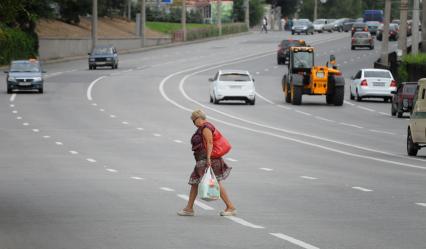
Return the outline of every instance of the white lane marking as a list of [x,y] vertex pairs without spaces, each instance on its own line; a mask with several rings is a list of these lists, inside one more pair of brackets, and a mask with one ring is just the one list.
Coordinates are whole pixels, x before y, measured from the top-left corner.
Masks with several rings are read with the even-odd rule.
[[266,69],[263,70],[266,72],[268,72],[270,70],[266,68]]
[[369,108],[361,106],[358,105],[357,108],[372,112],[376,112],[376,110]]
[[262,226],[256,225],[245,220],[241,218],[233,216],[224,216],[224,217],[241,225],[255,229],[264,229],[264,227]]
[[130,70],[126,70],[121,73],[125,73],[133,71],[133,69],[128,69]]
[[176,190],[166,187],[161,187],[160,189],[167,192],[173,192]]
[[379,114],[386,116],[390,116],[390,114],[383,112],[379,112]]
[[426,207],[426,203],[416,203],[416,205],[423,206],[421,207]]
[[14,104],[10,104],[10,107],[13,108],[16,106]]
[[13,93],[10,98],[10,102],[13,102],[14,101],[16,97],[16,93]]
[[141,127],[138,127],[137,130],[142,131],[145,129]]
[[46,135],[42,137],[46,139],[50,138],[50,136]]
[[[389,156],[412,160],[420,161],[424,162],[425,160],[404,156],[399,156],[394,153],[376,150],[368,147],[351,144],[346,143],[326,138],[294,131],[279,128],[262,124],[252,121],[240,118],[227,113],[222,112],[218,110],[202,104],[189,97],[184,90],[183,86],[186,79],[193,75],[227,65],[239,63],[246,61],[253,60],[268,56],[276,52],[264,54],[265,55],[250,58],[246,57],[230,60],[225,64],[220,64],[202,65],[173,73],[162,79],[158,87],[161,94],[164,99],[173,105],[185,111],[192,112],[192,109],[185,107],[173,100],[165,93],[164,86],[169,79],[183,73],[193,71],[193,73],[187,75],[180,81],[179,88],[184,97],[188,100],[206,109],[209,109],[228,117],[247,123],[274,130],[283,132],[289,134],[298,135],[329,142],[366,151],[378,153]],[[356,154],[309,142],[280,135],[270,132],[255,129],[232,123],[216,118],[212,118],[212,119],[224,124],[241,129],[253,132],[255,133],[267,135],[294,142],[319,148],[329,151],[353,157],[366,159],[399,166],[421,169],[426,171],[426,167],[378,158],[375,156],[367,156]],[[194,71],[207,66],[211,66],[209,68],[198,71]],[[244,58],[249,58],[244,60]]]
[[92,103],[92,106],[97,106],[97,104],[96,103]]
[[277,107],[288,110],[293,110],[291,109],[293,108],[289,107],[282,105],[276,105]]
[[319,248],[302,241],[289,236],[281,233],[270,233],[270,235],[271,235],[289,242],[303,248],[308,249],[319,249]]
[[96,160],[91,158],[90,158],[85,159],[89,162],[94,163],[98,162]]
[[130,177],[131,179],[136,180],[141,180],[145,179],[140,177],[134,176]]
[[40,131],[39,129],[32,129],[32,131],[36,133]]
[[26,123],[26,122],[21,125],[25,126],[29,126],[29,123]]
[[239,160],[235,160],[237,159],[226,157],[228,158],[224,158],[227,160],[232,162],[236,162]]
[[110,118],[116,118],[116,116],[112,114],[111,113]]
[[70,150],[72,151],[69,151],[70,154],[75,155],[80,154],[76,151]]
[[274,69],[277,69],[278,67],[279,66],[274,66]]
[[351,106],[355,106],[355,104],[354,104],[349,101],[344,101],[344,103],[350,105]]
[[349,62],[345,61],[344,60],[344,64],[347,64]]
[[163,135],[156,133],[151,134],[156,137],[161,137]]
[[256,75],[259,75],[260,73],[261,72],[256,72]]
[[301,176],[301,178],[311,180],[317,180],[318,178],[307,176]]
[[361,129],[363,129],[363,127],[353,124],[345,123],[346,122],[341,122],[338,124],[342,125],[356,128]]
[[397,135],[394,133],[385,131],[381,131],[372,129],[368,130],[371,132],[383,134],[393,135]]
[[15,119],[20,120],[24,119],[23,118],[19,116]]
[[[214,210],[214,208],[207,205],[197,200],[196,200],[194,204],[199,207],[205,210]],[[176,195],[180,198],[185,200],[188,201],[189,197],[186,195],[180,194]]]
[[12,113],[17,114],[19,112],[17,110],[13,110]]
[[259,168],[260,170],[269,171],[273,171],[273,169],[267,168]]
[[256,91],[256,95],[260,98],[262,99],[268,103],[274,105],[274,102],[273,102],[260,94]]
[[123,121],[122,124],[127,125],[130,123],[126,121]]
[[62,146],[63,144],[64,143],[58,141],[54,143],[57,145]]
[[325,118],[319,116],[315,116],[316,119],[328,122],[333,123],[337,122],[336,121]]
[[179,140],[172,140],[176,143],[183,143],[183,141]]
[[97,82],[105,78],[107,76],[102,76],[98,78],[93,81],[92,81],[87,90],[87,97],[89,101],[92,101],[93,100],[92,95],[92,89]]
[[374,190],[366,189],[368,188],[358,187],[352,187],[352,189],[359,190],[365,192],[371,192]]
[[117,173],[119,171],[111,168],[107,168],[106,171],[113,173]]
[[308,116],[312,116],[312,114],[298,110],[294,111],[300,114],[302,114]]
[[100,110],[98,111],[105,112],[105,110],[101,108],[102,109],[98,109]]

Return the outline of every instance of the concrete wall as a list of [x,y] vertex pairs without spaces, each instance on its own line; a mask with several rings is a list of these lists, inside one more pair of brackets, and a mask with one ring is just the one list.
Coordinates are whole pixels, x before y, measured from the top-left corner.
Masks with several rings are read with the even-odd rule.
[[[39,38],[39,54],[41,60],[53,59],[80,56],[87,55],[91,48],[91,39],[87,38],[77,39],[63,38],[65,39],[57,38]],[[139,38],[107,39],[103,38],[98,40],[98,45],[112,45],[116,47],[119,53],[124,50],[128,50],[142,48],[141,38]],[[145,41],[145,47],[167,44],[171,43],[171,38],[146,38]]]

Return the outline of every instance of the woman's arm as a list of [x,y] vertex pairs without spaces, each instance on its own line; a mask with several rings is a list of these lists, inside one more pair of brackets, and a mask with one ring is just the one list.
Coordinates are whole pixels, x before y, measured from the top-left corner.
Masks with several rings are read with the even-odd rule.
[[204,128],[203,131],[203,138],[206,144],[207,156],[207,162],[208,166],[211,166],[211,155],[213,148],[213,135],[211,130],[207,128]]

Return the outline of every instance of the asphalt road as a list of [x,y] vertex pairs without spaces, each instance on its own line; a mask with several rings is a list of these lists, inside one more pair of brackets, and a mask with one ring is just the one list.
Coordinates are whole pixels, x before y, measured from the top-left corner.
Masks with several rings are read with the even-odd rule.
[[[350,101],[347,88],[343,107],[326,106],[324,97],[303,96],[303,106],[293,106],[285,103],[281,89],[281,78],[287,67],[277,65],[275,54],[279,41],[290,34],[277,32],[265,35],[257,33],[220,40],[131,54],[121,55],[118,70],[103,69],[89,72],[86,60],[46,65],[45,94],[22,93],[6,95],[4,75],[1,80],[0,105],[0,159],[0,249],[7,249],[122,249],[236,248],[375,249],[423,249],[426,243],[426,149],[415,158],[407,157],[405,147],[407,120],[390,117],[390,104],[377,100],[361,102]],[[226,159],[233,168],[231,175],[224,183],[238,210],[238,217],[229,219],[218,216],[224,205],[220,202],[197,202],[196,217],[178,217],[175,212],[184,207],[189,188],[187,180],[194,165],[189,140],[195,129],[189,117],[192,109],[203,108],[210,119],[232,143],[233,149]],[[350,50],[348,32],[300,36],[316,48],[316,64],[325,64],[330,54],[335,54],[348,84],[350,76],[361,68],[372,67],[380,52],[380,42],[374,50]],[[255,106],[233,103],[214,105],[209,103],[208,80],[219,69],[248,69],[256,78],[257,101]]]

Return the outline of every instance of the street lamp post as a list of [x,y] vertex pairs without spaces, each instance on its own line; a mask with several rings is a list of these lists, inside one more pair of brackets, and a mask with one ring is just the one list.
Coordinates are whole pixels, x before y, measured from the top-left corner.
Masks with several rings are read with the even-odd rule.
[[391,15],[391,7],[392,3],[391,0],[386,0],[385,3],[385,16],[384,21],[382,38],[381,55],[381,64],[388,66],[389,62],[388,61],[388,57],[389,37],[389,26]]
[[92,49],[92,50],[96,47],[97,41],[97,20],[98,16],[97,11],[97,0],[93,0],[92,5],[92,18],[91,31]]
[[401,21],[400,28],[400,34],[398,42],[398,56],[402,56],[406,54],[407,52],[407,27],[408,7],[408,0],[401,0],[400,9],[400,23]]
[[186,0],[182,0],[182,14],[181,18],[182,28],[183,37],[183,41],[186,41],[187,37],[186,20]]
[[245,23],[247,27],[247,29],[248,31],[250,27],[249,26],[249,0],[244,0],[245,17]]
[[412,54],[417,54],[418,52],[419,34],[419,0],[414,0],[413,9],[413,22],[412,33],[413,37],[412,48]]
[[222,23],[221,16],[222,18],[221,7],[221,0],[217,0],[217,24],[219,32],[219,36],[223,35],[222,34]]
[[145,44],[145,32],[146,14],[146,0],[142,0],[140,1],[141,9],[140,28],[140,32],[141,46],[143,47]]

